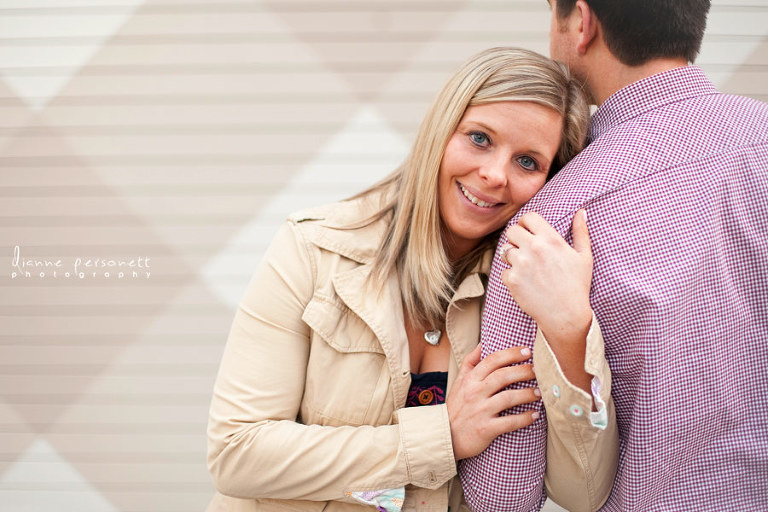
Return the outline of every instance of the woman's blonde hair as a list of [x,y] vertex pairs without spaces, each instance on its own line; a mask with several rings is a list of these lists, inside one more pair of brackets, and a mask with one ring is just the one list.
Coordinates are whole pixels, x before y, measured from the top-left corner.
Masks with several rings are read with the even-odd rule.
[[372,280],[380,286],[391,272],[397,272],[405,310],[414,325],[424,328],[431,328],[442,325],[454,288],[476,265],[486,250],[495,243],[500,230],[487,235],[483,243],[453,265],[448,259],[444,245],[438,199],[438,176],[445,148],[466,110],[470,106],[506,101],[531,102],[551,108],[563,116],[564,120],[560,147],[551,167],[550,176],[571,159],[583,146],[589,119],[588,105],[579,85],[573,81],[563,66],[537,53],[522,49],[504,47],[488,49],[470,58],[446,84],[435,100],[422,123],[415,142],[408,157],[391,175],[356,197],[384,191],[388,201],[374,217],[392,216],[373,267]]

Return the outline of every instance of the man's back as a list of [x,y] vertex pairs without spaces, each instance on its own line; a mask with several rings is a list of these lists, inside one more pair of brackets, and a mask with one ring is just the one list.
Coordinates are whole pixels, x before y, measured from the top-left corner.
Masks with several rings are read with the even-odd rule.
[[[768,106],[752,100],[718,94],[697,68],[682,68],[646,79],[617,92],[595,115],[592,144],[528,205],[566,235],[574,211],[586,206],[595,261],[591,302],[606,339],[606,356],[611,367],[622,454],[616,484],[605,510],[717,510],[728,508],[760,509],[768,506],[768,402],[764,365],[768,352]],[[467,497],[477,510],[527,510],[539,504],[546,429],[537,426],[501,437],[480,457],[464,462],[462,469]],[[534,325],[512,302],[498,277],[503,267],[497,257],[489,286],[483,333],[484,354],[514,344],[533,343]],[[515,457],[516,452],[534,455]]]

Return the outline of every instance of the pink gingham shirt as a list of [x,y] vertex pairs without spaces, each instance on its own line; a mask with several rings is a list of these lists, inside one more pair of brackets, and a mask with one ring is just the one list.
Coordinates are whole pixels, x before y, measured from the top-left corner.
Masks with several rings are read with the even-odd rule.
[[[620,462],[613,490],[603,511],[675,511],[768,510],[768,105],[755,100],[718,93],[700,69],[692,66],[657,74],[622,89],[609,98],[593,115],[589,146],[521,211],[536,210],[570,241],[570,227],[575,210],[586,207],[595,261],[591,302],[604,334],[606,357],[613,374],[613,392],[620,435]],[[459,464],[466,497],[476,512],[538,511],[546,499],[543,484],[546,444],[546,415],[530,427],[500,437],[482,454]],[[505,266],[496,254],[491,273],[482,331],[483,355],[513,345],[532,346],[536,326],[513,302],[498,276]]]

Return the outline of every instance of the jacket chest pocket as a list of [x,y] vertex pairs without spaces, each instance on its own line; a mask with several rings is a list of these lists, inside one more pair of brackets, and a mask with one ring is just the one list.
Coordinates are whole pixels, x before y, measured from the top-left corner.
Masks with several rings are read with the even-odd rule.
[[302,408],[308,408],[314,417],[302,418],[305,422],[327,425],[360,425],[377,423],[388,401],[392,402],[388,367],[384,352],[376,336],[360,318],[345,306],[325,297],[316,295],[306,307],[303,319],[312,330],[311,343]]

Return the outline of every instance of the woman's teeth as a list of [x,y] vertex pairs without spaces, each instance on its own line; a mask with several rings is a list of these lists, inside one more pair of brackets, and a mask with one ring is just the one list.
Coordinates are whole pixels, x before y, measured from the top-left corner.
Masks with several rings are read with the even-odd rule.
[[464,186],[459,183],[459,187],[466,198],[470,200],[473,204],[485,208],[489,208],[495,205],[492,203],[488,203],[477,198],[470,193],[468,191]]

